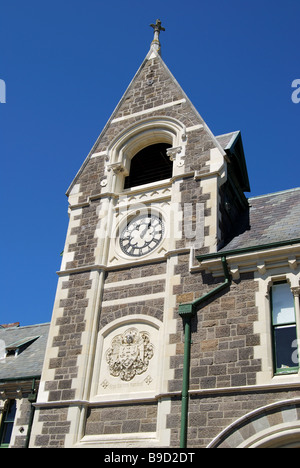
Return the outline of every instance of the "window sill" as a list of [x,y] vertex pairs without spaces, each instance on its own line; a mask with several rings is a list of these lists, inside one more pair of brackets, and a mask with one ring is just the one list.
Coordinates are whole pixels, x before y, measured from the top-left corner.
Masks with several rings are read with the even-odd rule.
[[286,369],[278,370],[274,373],[274,377],[279,376],[285,375],[298,374],[299,370],[299,368],[288,368]]

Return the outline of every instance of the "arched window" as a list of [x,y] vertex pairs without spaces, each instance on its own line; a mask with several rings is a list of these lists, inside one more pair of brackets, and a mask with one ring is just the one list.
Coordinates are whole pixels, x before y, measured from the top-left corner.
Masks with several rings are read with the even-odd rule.
[[167,154],[167,149],[171,147],[172,145],[165,143],[157,143],[146,147],[141,150],[132,158],[129,176],[125,178],[124,190],[134,187],[155,182],[166,179],[171,178],[172,174],[173,164]]

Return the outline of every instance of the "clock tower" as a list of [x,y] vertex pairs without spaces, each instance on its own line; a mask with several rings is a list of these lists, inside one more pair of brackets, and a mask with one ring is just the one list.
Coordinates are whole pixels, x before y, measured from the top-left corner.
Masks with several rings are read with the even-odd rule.
[[[31,441],[33,447],[162,447],[179,445],[179,427],[173,427],[172,418],[178,417],[181,395],[184,337],[182,320],[178,313],[179,304],[190,302],[211,287],[204,283],[195,258],[196,254],[214,252],[229,235],[229,211],[222,207],[233,198],[233,190],[228,183],[228,157],[224,149],[234,134],[215,138],[161,58],[160,33],[165,30],[158,19],[154,25],[154,38],[149,52],[67,191],[69,206],[69,224],[59,278],[44,366],[36,408]],[[231,211],[230,217],[238,216],[243,206],[243,181],[239,180],[234,192],[240,196],[239,206]]]

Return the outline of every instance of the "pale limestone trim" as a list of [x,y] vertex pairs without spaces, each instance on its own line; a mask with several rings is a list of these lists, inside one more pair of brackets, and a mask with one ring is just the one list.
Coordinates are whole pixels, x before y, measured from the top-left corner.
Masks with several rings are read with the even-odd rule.
[[[134,155],[143,148],[154,143],[167,143],[175,147],[182,146],[181,156],[185,155],[185,146],[187,141],[186,136],[186,127],[176,119],[168,117],[159,117],[151,117],[131,126],[119,135],[112,141],[107,149],[107,161],[106,168],[112,164],[121,164],[124,169],[123,173],[115,175],[106,171],[106,177],[102,192],[111,192],[120,193],[123,191],[124,179],[124,174],[129,173],[130,169],[131,160]],[[174,175],[178,175],[178,173],[183,171],[183,164],[179,171],[176,164],[174,166]]]
[[157,447],[161,446],[156,436],[157,432],[153,433],[141,433],[123,434],[117,435],[113,434],[103,435],[84,436],[81,441],[76,444],[76,447],[94,448],[122,448]]
[[[300,430],[300,421],[295,421],[294,424],[288,423],[284,423],[276,425],[264,430],[257,433],[253,436],[241,443],[237,448],[259,448],[262,446],[271,445],[280,439],[285,439],[285,444],[283,445],[289,444],[289,440],[292,444],[297,441],[295,441],[294,437],[297,436],[297,440],[299,440]],[[299,448],[297,443],[296,447],[286,447],[289,448]]]
[[15,398],[16,404],[16,411],[13,428],[10,441],[9,447],[13,447],[15,445],[16,437],[17,437],[23,434],[20,432],[20,428],[22,427],[26,428],[24,432],[27,433],[28,424],[25,424],[17,425],[17,421],[22,417],[21,407],[22,408],[23,399],[21,399],[17,398],[16,400]]
[[[70,218],[67,232],[65,244],[63,254],[61,265],[61,270],[65,270],[66,268],[66,264],[74,260],[74,252],[69,252],[69,247],[73,244],[77,242],[77,235],[71,235],[71,232],[73,228],[80,227],[81,221],[82,212],[82,208],[79,208],[79,209],[71,211],[70,214]],[[79,217],[76,220],[75,217]]]
[[130,286],[138,284],[147,284],[152,282],[161,281],[165,281],[166,279],[166,274],[162,274],[160,275],[148,276],[146,277],[130,279],[131,280],[125,280],[117,282],[105,283],[104,289],[105,291],[107,290],[116,288],[124,286]]
[[206,202],[205,208],[211,210],[211,214],[209,216],[205,216],[204,221],[204,227],[207,227],[209,231],[209,235],[206,235],[204,239],[204,246],[209,248],[210,253],[211,252],[215,251],[218,243],[218,227],[217,223],[218,217],[217,215],[219,207],[218,198],[219,200],[218,190],[218,186],[216,178],[208,178],[200,180],[200,187],[202,190],[203,195],[208,194],[211,196]]
[[116,206],[116,213],[120,213],[124,215],[124,212],[134,208],[137,209],[143,208],[145,205],[161,203],[164,205],[170,201],[172,188],[171,185],[170,180],[168,180],[162,184],[152,184],[151,186],[147,185],[141,186],[139,190],[124,191],[122,195],[120,195],[118,202]]
[[[60,301],[68,298],[68,289],[63,289],[62,283],[69,280],[69,276],[65,276],[58,279],[57,290],[54,304],[53,313],[53,317],[55,317],[55,322],[53,319],[50,326],[45,356],[42,374],[40,382],[37,401],[39,402],[47,402],[48,400],[49,391],[45,391],[45,382],[55,380],[55,369],[50,369],[50,359],[58,357],[59,347],[53,347],[53,338],[59,335],[59,325],[55,325],[57,319],[63,316],[64,307],[60,307]],[[35,428],[35,424],[33,427]]]
[[293,389],[298,390],[300,389],[300,380],[296,381],[289,381],[278,383],[262,384],[241,386],[237,387],[224,387],[216,388],[198,389],[190,390],[189,395],[193,396],[198,395],[202,397],[214,395],[220,395],[246,393],[254,393],[262,391],[281,391],[285,389],[289,390]]
[[[254,323],[254,333],[260,334],[260,345],[254,347],[254,359],[261,359],[262,365],[262,371],[257,374],[257,385],[266,385],[271,384],[278,385],[283,384],[300,383],[300,371],[296,374],[290,374],[274,375],[273,364],[271,326],[271,312],[269,292],[272,284],[277,281],[285,280],[290,284],[291,288],[295,288],[299,287],[300,275],[300,270],[291,273],[290,271],[283,269],[279,271],[274,270],[261,276],[258,272],[255,275],[255,280],[258,284],[258,290],[255,294],[255,302],[258,309],[258,321]],[[296,305],[295,309],[298,339],[298,343],[300,343],[300,324],[299,301],[295,301]],[[291,349],[291,354],[295,350]]]
[[82,196],[82,192],[80,192],[80,185],[82,184],[75,184],[72,189],[69,195],[68,201],[70,205],[77,205],[78,203],[79,198]]
[[[171,402],[170,397],[174,395],[158,393],[161,386],[161,380],[158,373],[155,391],[150,391],[134,392],[128,395],[110,394],[106,396],[98,395],[89,399],[89,401],[71,401],[66,403],[70,406],[69,411],[70,417],[72,415],[72,424],[71,433],[66,440],[66,446],[85,447],[125,447],[129,445],[134,447],[157,446],[157,447],[169,445],[170,441],[170,430],[166,428],[167,422],[167,416],[170,412],[171,406]],[[157,431],[152,433],[145,433],[133,434],[84,436],[84,429],[86,414],[84,407],[91,406],[98,406],[137,403],[142,403],[145,402],[156,402],[158,406]],[[162,335],[162,322],[155,318],[144,315],[137,314],[120,318],[104,327],[99,333],[97,349],[91,389],[91,395],[95,394],[99,385],[100,369],[101,358],[103,351],[103,346],[105,337],[109,337],[114,330],[118,332],[120,328],[138,324],[142,328],[147,324],[157,330],[158,335],[156,339],[158,343],[162,343],[163,339],[169,338]],[[162,362],[163,351],[162,346],[155,351],[158,353],[157,358],[158,362]],[[162,373],[162,367],[158,366]]]
[[273,271],[297,271],[297,266],[300,265],[300,243],[297,244],[269,249],[241,253],[237,255],[233,255],[220,251],[219,254],[219,258],[209,259],[202,261],[197,270],[204,270],[208,273],[212,273],[214,277],[219,277],[224,275],[221,263],[221,257],[226,256],[227,261],[234,279],[239,279],[241,273],[252,272],[258,272],[264,275],[266,274],[271,275]]
[[91,159],[94,158],[101,156],[107,156],[107,151],[99,151],[101,152],[96,152],[91,155]]
[[175,369],[172,368],[170,363],[171,357],[176,355],[176,344],[170,344],[170,335],[176,333],[177,327],[177,320],[174,313],[176,309],[176,295],[173,294],[173,290],[174,286],[179,285],[181,281],[181,275],[175,275],[174,273],[176,264],[178,266],[178,256],[169,257],[167,261],[167,273],[165,290],[164,317],[162,331],[163,340],[162,345],[162,354],[164,358],[162,362],[164,365],[160,375],[160,392],[168,392],[168,385],[169,381],[173,380],[175,375]]
[[150,300],[160,299],[165,297],[165,292],[160,292],[162,293],[157,293],[149,294],[146,299],[145,296],[135,296],[122,299],[112,300],[106,301],[102,301],[103,307],[108,307],[120,305],[124,305],[129,304],[142,302],[146,300]]
[[171,190],[172,186],[171,181],[172,183],[172,179],[167,179],[159,181],[152,183],[130,188],[131,189],[124,190],[119,196],[120,200],[120,204],[124,198],[129,198],[133,196],[136,196],[144,194],[145,192],[149,193],[148,192],[152,193],[158,190]]
[[90,388],[90,383],[92,378],[95,350],[96,348],[98,324],[100,317],[100,308],[103,292],[105,277],[104,272],[90,272],[90,280],[92,280],[92,287],[87,291],[86,298],[88,301],[88,306],[85,313],[85,330],[81,336],[82,353],[77,357],[78,377],[72,380],[72,388],[76,388],[75,398],[81,399],[79,398],[88,399]]
[[[79,273],[95,271],[115,271],[119,265],[119,267],[124,269],[125,267],[129,268],[133,266],[146,265],[148,264],[159,263],[169,258],[179,255],[186,254],[190,254],[190,247],[186,247],[188,248],[184,248],[169,250],[158,255],[158,254],[152,258],[145,258],[143,257],[139,259],[131,261],[127,261],[126,263],[117,265],[113,265],[107,266],[103,264],[96,264],[88,265],[81,267],[72,268],[65,270],[55,272],[60,277],[65,277],[75,273]],[[199,268],[196,269],[199,270]]]
[[[218,434],[209,444],[206,448],[212,448],[220,441],[221,441],[226,434],[230,434],[231,431],[240,426],[241,426],[248,421],[252,421],[255,417],[259,418],[259,415],[263,415],[267,412],[273,409],[282,408],[286,406],[291,406],[299,403],[300,399],[298,398],[294,398],[287,400],[281,400],[256,409],[237,419]],[[242,443],[236,448],[241,448],[245,444],[245,449],[247,442],[250,443],[249,446],[252,445],[250,442],[252,438],[248,438]],[[261,439],[261,435],[259,431],[252,437]],[[278,426],[275,425],[270,428],[271,430]],[[297,424],[300,428],[300,420]]]
[[159,445],[165,447],[170,446],[171,440],[171,429],[167,429],[167,417],[171,412],[171,400],[168,398],[162,398],[158,405],[157,428],[157,436],[159,441]]
[[67,420],[71,422],[70,427],[69,433],[66,435],[64,448],[74,448],[78,440],[79,440],[83,437],[84,425],[86,417],[86,412],[87,408],[83,405],[74,406],[70,404],[68,411]]
[[204,125],[203,124],[200,124],[196,125],[189,127],[186,128],[186,132],[189,132],[187,133],[191,132],[205,128],[204,127]]
[[[113,199],[117,200],[127,196],[130,198],[132,196],[136,193],[142,193],[148,191],[153,192],[155,188],[161,188],[164,186],[168,186],[172,188],[172,183],[180,182],[185,179],[194,177],[195,173],[196,172],[192,171],[175,175],[171,178],[151,184],[146,184],[133,189],[124,190],[119,193],[115,193],[108,191],[101,193],[96,194],[92,196],[88,196],[86,200],[81,203],[71,204],[69,199],[69,211],[76,210],[81,208],[90,206],[91,202],[96,200],[107,199]],[[211,177],[211,174],[207,174],[207,177]],[[202,179],[203,175],[199,178]],[[206,175],[204,173],[204,178]],[[150,189],[153,188],[153,190]]]
[[[203,397],[213,395],[223,395],[235,393],[235,394],[254,393],[264,391],[271,391],[269,392],[288,390],[300,390],[300,381],[296,382],[284,382],[277,384],[273,383],[264,385],[251,385],[235,387],[225,387],[201,389],[194,389],[189,391],[189,396],[198,396]],[[52,408],[70,406],[84,406],[89,407],[116,406],[116,402],[108,399],[108,400],[99,401],[97,400],[93,401],[81,400],[68,400],[49,402],[33,403],[34,408]],[[149,397],[145,395],[141,398],[135,398],[133,394],[130,399],[126,398],[117,401],[120,405],[127,404],[148,403],[161,400],[162,399],[170,399],[180,397],[182,393],[181,391],[175,391],[173,392],[166,392],[155,395],[155,397]]]
[[[151,259],[160,258],[165,259],[165,254],[175,246],[175,239],[181,238],[175,232],[174,224],[178,225],[178,210],[175,211],[168,201],[161,203],[154,202],[149,206],[145,204],[149,197],[146,197],[145,202],[141,202],[122,208],[121,214],[118,209],[114,211],[113,224],[111,230],[111,242],[109,248],[108,266],[113,266],[118,267],[123,266],[127,266],[133,262],[136,266],[139,263],[151,262]],[[149,210],[152,214],[161,218],[164,224],[165,229],[163,237],[159,245],[152,251],[141,257],[132,257],[123,252],[120,246],[119,235],[128,223],[128,221],[138,215],[149,213]]]
[[162,105],[158,106],[138,112],[121,117],[113,119],[110,123],[115,123],[130,119],[139,116],[147,114],[154,112],[171,107],[187,102],[185,98],[179,100],[175,101]]
[[216,171],[204,173],[200,173],[199,171],[195,171],[194,179],[196,180],[200,180],[209,178],[213,178],[221,176],[222,173],[223,172],[218,170]]
[[169,392],[158,394],[150,397],[145,394],[142,398],[138,398],[134,395],[130,398],[124,398],[117,401],[113,401],[109,399],[105,400],[98,401],[78,399],[74,400],[66,400],[49,402],[39,403],[33,403],[33,405],[36,409],[43,408],[56,408],[69,406],[72,407],[97,407],[110,406],[115,407],[117,402],[121,406],[125,404],[133,404],[152,403],[179,397],[181,396],[181,391],[174,392]]
[[33,422],[32,431],[31,435],[30,440],[29,448],[35,448],[36,446],[35,441],[37,436],[41,434],[42,434],[44,423],[43,421],[40,421],[40,410],[38,406],[37,408],[37,403],[33,403],[33,405],[36,409],[35,410]]
[[[167,417],[171,411],[171,399],[168,397],[163,397],[159,400],[146,400],[143,402],[157,402],[157,429],[155,432],[147,433],[122,434],[118,435],[113,434],[85,436],[83,431],[86,417],[86,408],[82,407],[70,406],[68,413],[68,420],[72,420],[70,434],[66,436],[66,443],[65,447],[84,448],[100,447],[113,448],[124,448],[128,446],[137,448],[140,447],[165,447],[170,445],[171,435],[171,430],[166,428],[167,424]],[[74,422],[80,420],[79,426]],[[142,404],[141,399],[136,402]],[[90,406],[98,406],[91,403]],[[123,404],[119,400],[117,403]]]
[[126,150],[126,156],[131,159],[137,151],[148,145],[158,142],[164,142],[172,144],[172,146],[186,145],[186,141],[185,137],[186,133],[186,128],[184,124],[175,118],[166,116],[151,116],[128,127],[120,134],[115,137],[110,143],[107,149],[110,164],[111,163],[121,161],[118,157],[119,152]]
[[126,325],[128,324],[130,325],[136,322],[147,324],[159,330],[162,324],[163,323],[159,320],[153,317],[147,315],[139,314],[134,314],[132,315],[126,316],[115,320],[104,327],[100,330],[99,334],[104,336],[105,337],[109,335],[112,331],[122,325]]
[[[91,385],[91,389],[90,402],[94,402],[107,401],[116,403],[123,399],[150,399],[155,399],[159,392],[160,384],[158,377],[159,373],[156,376],[155,363],[159,367],[158,363],[162,362],[163,357],[161,348],[162,336],[162,322],[156,318],[141,314],[135,314],[117,319],[107,325],[100,330],[98,335],[94,367]],[[135,381],[123,382],[117,377],[112,377],[109,372],[107,364],[104,357],[106,349],[110,348],[112,338],[118,334],[124,332],[127,327],[132,327],[136,328],[140,331],[145,331],[144,327],[149,334],[151,342],[153,341],[154,347],[154,355],[149,363],[149,367],[146,372],[138,376],[138,382]],[[152,380],[149,388],[144,382],[147,374],[151,374]],[[106,378],[111,383],[108,387],[103,388],[101,384]],[[103,308],[108,303],[103,302]],[[115,385],[113,383],[116,379]]]

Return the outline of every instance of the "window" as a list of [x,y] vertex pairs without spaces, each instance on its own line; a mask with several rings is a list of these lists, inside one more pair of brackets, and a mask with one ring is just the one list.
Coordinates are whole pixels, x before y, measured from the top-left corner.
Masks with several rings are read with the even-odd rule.
[[14,400],[10,400],[7,409],[4,413],[0,430],[0,448],[5,448],[9,447],[10,442],[13,429],[15,416],[16,412],[16,401]]
[[26,337],[17,341],[14,342],[7,346],[6,347],[6,357],[13,356],[17,356],[33,343],[33,342],[39,338],[39,336],[34,336],[36,337]]
[[279,283],[274,283],[271,289],[272,322],[274,370],[277,374],[297,372],[299,367],[298,358],[298,354],[296,322],[295,311],[294,298],[289,285],[286,281]]
[[124,189],[129,189],[129,188],[151,183],[162,180],[167,179],[172,177],[173,163],[167,155],[167,149],[171,147],[171,145],[166,143],[160,143],[148,146],[137,153],[133,158],[131,162],[130,172],[129,176],[125,178],[125,182]]

